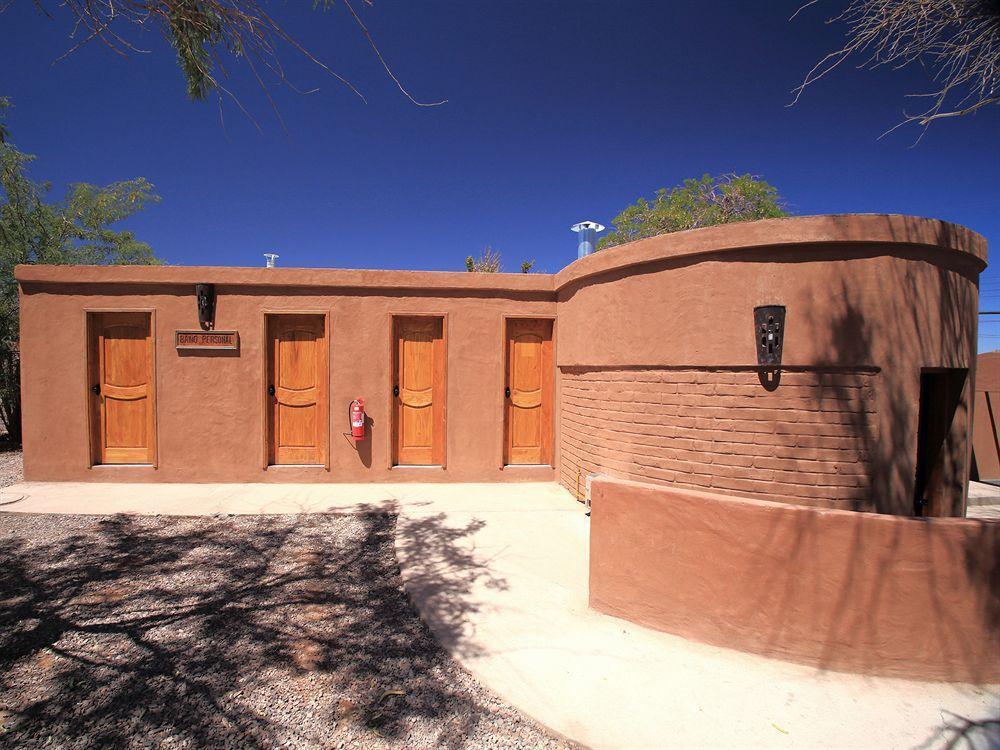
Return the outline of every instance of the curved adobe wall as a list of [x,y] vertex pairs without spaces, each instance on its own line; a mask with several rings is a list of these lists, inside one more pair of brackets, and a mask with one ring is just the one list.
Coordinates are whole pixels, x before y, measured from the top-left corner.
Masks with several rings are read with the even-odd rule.
[[[644,240],[581,259],[556,276],[560,325],[557,352],[561,386],[561,482],[574,492],[588,473],[810,504],[902,514],[913,513],[921,371],[927,368],[974,368],[979,274],[985,264],[985,240],[964,228],[932,220],[893,216],[850,215],[781,219],[701,229]],[[760,383],[756,361],[753,307],[776,303],[787,306],[782,374],[777,388],[769,391]],[[955,501],[945,514],[962,515],[962,479],[967,474],[968,381],[951,425],[954,435]]]
[[913,519],[805,507],[599,478],[593,484],[590,548],[590,604],[597,610],[694,640],[829,669],[923,679],[986,683],[1000,681],[1000,522],[968,519]]

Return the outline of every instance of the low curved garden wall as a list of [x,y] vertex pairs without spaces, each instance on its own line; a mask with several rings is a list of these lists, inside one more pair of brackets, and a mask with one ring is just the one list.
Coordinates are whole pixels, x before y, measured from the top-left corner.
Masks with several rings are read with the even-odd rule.
[[598,477],[593,483],[590,571],[590,605],[597,610],[690,639],[827,669],[931,680],[984,683],[1000,681],[1000,522],[968,519],[919,519],[792,505]]

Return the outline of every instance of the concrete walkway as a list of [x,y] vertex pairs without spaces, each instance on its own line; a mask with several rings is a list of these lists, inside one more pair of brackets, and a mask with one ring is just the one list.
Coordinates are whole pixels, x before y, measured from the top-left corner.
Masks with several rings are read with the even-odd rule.
[[[0,504],[24,496],[0,510],[37,512],[252,513],[282,513],[386,509],[400,512],[397,552],[407,590],[441,641],[486,686],[552,729],[594,748],[927,748],[943,747],[954,735],[946,729],[970,719],[1000,718],[1000,691],[968,686],[914,682],[826,672],[693,643],[592,612],[587,607],[588,521],[580,505],[553,484],[469,485],[121,485],[24,483],[1,491]],[[968,747],[995,748],[1000,739],[973,728]]]
[[970,481],[968,491],[967,518],[1000,518],[1000,486],[984,483]]

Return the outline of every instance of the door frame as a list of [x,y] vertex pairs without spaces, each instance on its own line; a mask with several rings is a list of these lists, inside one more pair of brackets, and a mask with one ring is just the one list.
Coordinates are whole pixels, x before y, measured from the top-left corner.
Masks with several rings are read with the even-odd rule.
[[558,443],[557,427],[559,420],[559,401],[557,395],[559,391],[559,369],[557,365],[557,330],[558,320],[556,314],[522,314],[502,314],[500,321],[500,348],[502,353],[499,361],[497,397],[498,411],[500,418],[499,440],[497,444],[498,466],[501,471],[506,469],[533,468],[529,465],[513,464],[506,464],[507,420],[504,387],[508,365],[507,336],[508,320],[546,320],[552,322],[552,364],[553,374],[552,434],[551,459],[548,466],[552,468],[556,467]]
[[[270,438],[269,419],[270,404],[267,392],[269,344],[268,333],[268,316],[287,315],[309,315],[322,316],[324,321],[324,334],[325,340],[327,403],[325,418],[326,460],[323,465],[318,464],[312,469],[321,468],[329,473],[331,469],[331,454],[332,450],[331,431],[332,389],[331,343],[332,339],[331,314],[328,309],[288,309],[266,308],[261,311],[260,324],[261,355],[260,362],[260,381],[258,385],[261,423],[261,466],[264,471],[274,468],[282,469],[282,465],[273,465],[269,463],[269,442]],[[308,468],[295,466],[289,468]]]
[[[91,470],[97,467],[150,468],[159,469],[158,392],[159,367],[157,365],[157,344],[156,309],[150,307],[132,308],[110,307],[84,307],[82,324],[85,350],[83,360],[83,391],[86,409],[87,441],[87,469]],[[94,412],[91,396],[90,383],[92,368],[91,334],[93,315],[108,313],[145,313],[150,315],[150,356],[152,395],[151,393],[153,426],[152,435],[152,461],[147,464],[103,464],[95,460],[98,449],[96,435],[99,425],[94,425]]]
[[[447,468],[449,435],[448,405],[450,384],[449,339],[449,312],[390,310],[387,316],[388,321],[387,368],[386,399],[389,428],[386,432],[386,468],[390,470],[405,470],[413,468],[418,471],[439,468],[443,470]],[[400,466],[394,463],[396,426],[395,397],[392,392],[392,382],[396,376],[393,370],[396,338],[395,319],[408,317],[415,318],[436,318],[442,320],[442,334],[445,363],[445,376],[443,414],[444,418],[443,453],[440,465],[430,465],[426,467],[412,467],[405,465]]]

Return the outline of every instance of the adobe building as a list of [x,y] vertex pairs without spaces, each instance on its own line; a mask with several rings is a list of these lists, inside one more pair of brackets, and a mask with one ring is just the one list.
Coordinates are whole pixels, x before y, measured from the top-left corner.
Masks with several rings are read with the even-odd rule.
[[[968,229],[936,220],[894,215],[836,215],[780,219],[713,227],[656,237],[582,257],[555,274],[496,274],[275,268],[19,266],[25,478],[34,481],[235,482],[557,481],[583,499],[589,474],[748,498],[901,515],[963,516],[976,348],[979,275],[986,263],[986,240]],[[352,438],[348,408],[361,398],[367,415],[363,439]]]

